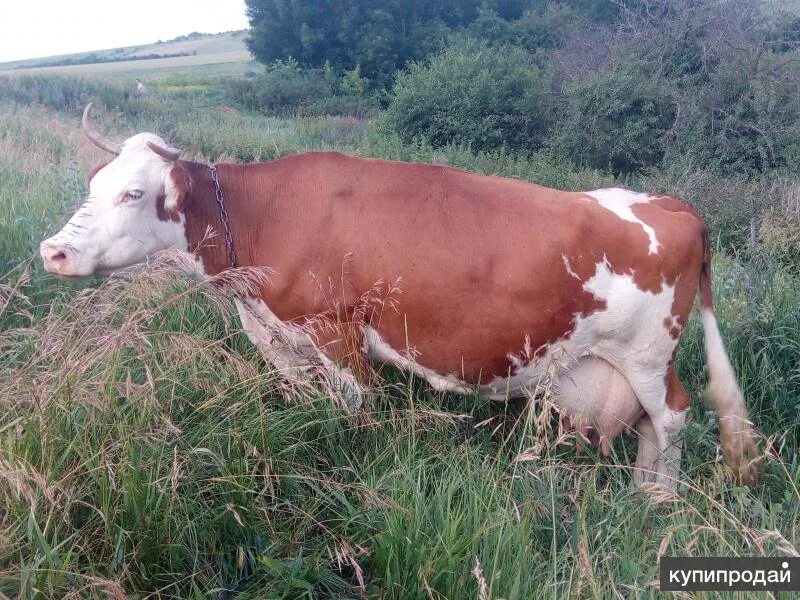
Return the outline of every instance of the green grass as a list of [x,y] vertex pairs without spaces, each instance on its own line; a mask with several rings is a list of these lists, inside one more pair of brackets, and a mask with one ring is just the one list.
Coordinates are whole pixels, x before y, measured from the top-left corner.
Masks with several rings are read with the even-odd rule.
[[[604,173],[574,170],[550,155],[475,154],[462,147],[435,151],[422,144],[408,147],[371,124],[336,118],[281,119],[217,112],[215,82],[192,79],[204,92],[171,95],[160,102],[128,98],[117,88],[38,80],[0,89],[0,594],[25,598],[105,597],[258,598],[655,598],[659,555],[795,555],[800,541],[800,468],[798,464],[800,372],[800,291],[797,277],[773,264],[749,264],[717,253],[714,278],[721,326],[750,407],[771,456],[760,484],[750,490],[732,485],[721,462],[715,417],[699,398],[705,379],[699,322],[691,321],[679,356],[680,376],[694,400],[686,433],[682,496],[650,500],[628,489],[635,439],[618,440],[608,460],[575,445],[543,406],[489,404],[474,398],[438,394],[403,374],[387,372],[372,409],[372,426],[363,426],[339,412],[320,389],[287,394],[286,383],[266,366],[240,331],[230,306],[198,282],[160,266],[126,279],[66,284],[44,274],[34,256],[39,241],[59,227],[85,189],[85,174],[106,157],[83,138],[77,125],[84,101],[98,100],[100,129],[117,139],[144,129],[158,131],[193,157],[208,160],[267,159],[308,148],[337,148],[358,154],[422,161],[443,160],[475,171],[504,174],[578,190],[614,184]],[[164,85],[190,85],[179,76]]]
[[101,63],[52,67],[41,67],[8,71],[3,74],[14,76],[50,76],[79,77],[108,80],[128,83],[131,90],[136,89],[132,79],[139,77],[149,83],[171,77],[175,74],[207,76],[235,76],[259,68],[254,62],[247,51],[231,51],[208,55],[195,55],[159,58],[144,60]]

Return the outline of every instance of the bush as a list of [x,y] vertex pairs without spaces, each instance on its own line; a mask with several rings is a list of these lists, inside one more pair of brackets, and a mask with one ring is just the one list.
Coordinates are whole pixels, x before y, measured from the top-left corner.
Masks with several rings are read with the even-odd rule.
[[232,83],[230,91],[232,102],[245,109],[264,112],[294,112],[297,108],[311,103],[330,94],[330,90],[320,71],[301,68],[297,62],[290,59],[286,61],[277,61],[269,66],[261,76],[245,80],[237,80]]
[[531,150],[541,146],[547,130],[545,103],[549,82],[548,75],[537,66],[534,55],[518,47],[509,46],[494,48],[473,40],[460,40],[427,63],[415,63],[406,71],[398,74],[386,116],[386,124],[407,142],[420,137],[437,147],[453,144],[467,144],[478,150],[489,150],[503,147],[519,150]]
[[554,146],[579,165],[610,170],[615,173],[628,173],[659,163],[664,153],[662,139],[674,118],[671,100],[664,92],[663,84],[647,74],[643,65],[632,61],[628,57],[619,61],[610,68],[591,75],[568,86],[565,114],[554,138]]
[[277,61],[268,67],[262,75],[232,80],[228,84],[227,101],[243,109],[267,114],[294,115],[342,115],[362,117],[373,106],[365,95],[365,82],[357,68],[345,73],[341,77],[328,67],[321,69],[309,69],[301,67],[296,61],[290,59],[286,61]]
[[[700,85],[681,91],[678,100],[684,108],[684,116],[676,123],[674,143],[667,150],[665,161],[672,161],[682,156],[690,156],[694,160],[710,166],[724,174],[761,174],[777,168],[796,169],[800,163],[800,98],[797,93],[800,70],[782,64],[786,60],[776,55],[767,55],[761,58],[762,67],[757,75],[733,62],[720,62],[713,73]],[[765,74],[783,70],[773,78]]]
[[793,270],[800,270],[800,220],[788,218],[777,211],[769,211],[762,217],[759,227],[759,252],[766,258],[786,266]]

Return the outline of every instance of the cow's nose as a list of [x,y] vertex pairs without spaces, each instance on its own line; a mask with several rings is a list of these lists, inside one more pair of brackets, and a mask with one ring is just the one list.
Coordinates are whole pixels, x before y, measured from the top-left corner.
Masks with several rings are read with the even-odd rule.
[[62,273],[65,267],[69,263],[70,257],[70,253],[69,249],[62,245],[56,244],[43,243],[40,247],[40,253],[46,270],[51,273]]

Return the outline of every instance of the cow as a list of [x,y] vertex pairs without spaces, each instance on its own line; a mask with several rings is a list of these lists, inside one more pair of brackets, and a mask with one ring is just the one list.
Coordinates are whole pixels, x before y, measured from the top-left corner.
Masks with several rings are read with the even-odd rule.
[[[675,361],[680,338],[698,294],[709,379],[706,395],[719,416],[721,441],[728,464],[745,484],[756,480],[758,455],[754,432],[716,321],[711,284],[711,254],[706,226],[693,208],[676,198],[612,188],[583,192],[559,191],[524,181],[472,173],[445,166],[354,157],[334,152],[306,152],[260,163],[208,165],[180,159],[180,152],[152,133],[138,133],[119,145],[93,129],[90,103],[83,113],[82,126],[89,139],[115,157],[90,175],[90,195],[60,232],[42,242],[39,250],[46,271],[66,278],[106,274],[134,265],[167,248],[190,253],[209,277],[237,266],[269,266],[274,274],[256,293],[235,299],[245,332],[269,360],[282,370],[302,370],[314,361],[357,402],[369,380],[369,361],[392,364],[424,378],[434,389],[501,400],[531,394],[549,380],[560,409],[607,454],[609,439],[635,424],[640,442],[632,478],[633,486],[676,489],[682,448],[681,434],[691,399],[677,377]],[[396,299],[389,310],[364,309],[364,301],[381,281]],[[204,244],[209,227],[218,233],[225,243]]]

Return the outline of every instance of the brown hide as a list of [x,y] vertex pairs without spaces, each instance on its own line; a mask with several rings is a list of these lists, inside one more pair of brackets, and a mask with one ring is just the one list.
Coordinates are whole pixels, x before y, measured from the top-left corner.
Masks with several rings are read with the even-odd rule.
[[[632,206],[637,217],[654,228],[660,247],[656,256],[648,253],[649,239],[640,224],[625,221],[584,194],[558,191],[522,181],[474,174],[447,167],[350,157],[335,153],[306,153],[256,165],[217,165],[240,265],[267,265],[277,270],[272,284],[263,290],[263,299],[282,321],[296,321],[331,310],[338,301],[346,308],[337,317],[350,321],[357,299],[380,280],[391,283],[399,279],[398,309],[364,317],[390,346],[401,351],[412,347],[418,363],[441,374],[453,373],[473,384],[509,374],[509,354],[519,355],[528,335],[534,351],[570,334],[575,325],[575,315],[585,316],[604,309],[605,303],[582,288],[604,256],[614,273],[631,275],[640,289],[658,293],[665,282],[676,285],[673,322],[661,324],[678,337],[694,301],[704,254],[704,226],[692,209],[676,199],[664,198]],[[184,203],[189,243],[197,245],[209,224],[219,233],[223,231],[208,166],[179,160],[180,173],[188,173],[192,194]],[[229,265],[221,235],[214,246],[199,250],[207,272],[219,272]],[[567,257],[572,273],[564,265]]]

